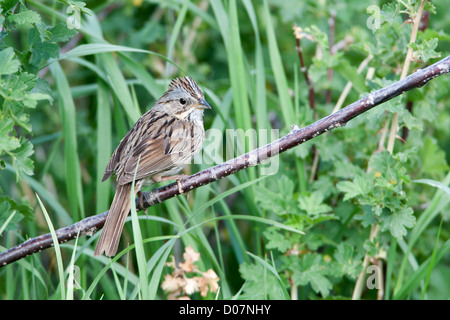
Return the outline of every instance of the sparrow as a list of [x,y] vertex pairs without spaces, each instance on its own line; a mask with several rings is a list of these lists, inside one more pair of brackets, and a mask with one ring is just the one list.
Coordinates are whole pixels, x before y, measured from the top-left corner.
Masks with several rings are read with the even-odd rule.
[[[100,255],[104,252],[108,256],[114,256],[117,251],[123,227],[131,206],[130,200],[135,198],[142,186],[168,180],[176,180],[181,194],[182,192],[180,180],[186,175],[176,175],[201,150],[205,134],[203,123],[203,114],[205,109],[212,109],[205,99],[204,94],[195,81],[189,77],[185,76],[172,80],[168,89],[155,103],[151,109],[141,116],[119,144],[106,167],[102,181],[107,180],[115,171],[117,184],[116,192],[100,236],[95,249],[94,255]],[[135,181],[134,188],[132,191],[132,183],[135,174]]]

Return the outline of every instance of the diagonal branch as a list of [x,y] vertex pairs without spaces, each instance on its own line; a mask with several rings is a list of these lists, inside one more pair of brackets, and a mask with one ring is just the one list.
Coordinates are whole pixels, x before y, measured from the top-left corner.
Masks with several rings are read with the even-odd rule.
[[[434,78],[450,72],[450,55],[438,62],[424,69],[419,70],[402,80],[376,91],[340,110],[301,129],[294,125],[290,133],[275,141],[238,157],[200,172],[181,180],[182,190],[186,192],[220,179],[246,168],[257,165],[263,161],[301,144],[323,133],[338,127],[344,126],[347,122],[361,114],[382,103],[415,88],[421,87]],[[23,243],[8,250],[0,253],[0,267],[1,267],[35,253],[53,246],[51,234],[46,234],[28,240]],[[70,226],[56,230],[56,234],[59,242],[65,242],[74,239],[80,231],[80,236],[91,235],[103,227],[108,211],[86,218]],[[176,182],[143,194],[143,203],[141,207],[137,200],[137,209],[142,210],[180,194]]]

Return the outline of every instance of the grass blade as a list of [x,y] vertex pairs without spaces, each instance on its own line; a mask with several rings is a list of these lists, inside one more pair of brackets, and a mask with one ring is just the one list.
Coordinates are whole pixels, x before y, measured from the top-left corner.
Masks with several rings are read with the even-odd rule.
[[[175,45],[178,41],[179,37],[178,37],[184,20],[186,15],[187,10],[190,3],[190,0],[185,0],[181,9],[178,13],[178,16],[173,28],[172,32],[170,35],[170,40],[167,49],[167,56],[169,59],[173,59],[173,53],[175,46]],[[166,66],[166,75],[170,74],[169,73],[169,69],[167,64]]]
[[266,30],[267,34],[269,51],[269,55],[273,73],[275,77],[275,81],[280,101],[281,109],[284,121],[284,125],[288,126],[296,122],[293,104],[289,94],[289,90],[286,75],[283,66],[281,56],[279,51],[274,28],[270,14],[269,4],[268,6],[267,0],[264,0],[264,6]]
[[15,210],[13,210],[13,211],[8,217],[5,221],[0,227],[0,236],[1,236],[3,232],[6,228],[9,223],[13,218],[15,215],[17,211]]
[[[394,300],[405,299],[419,284],[423,279],[427,277],[429,268],[433,268],[442,258],[444,255],[450,251],[450,240],[448,240],[439,248],[433,256],[428,258],[425,262],[423,262],[417,270],[412,274],[408,278],[405,282],[394,294],[393,298]],[[434,263],[431,263],[433,259]]]
[[110,187],[108,183],[102,183],[103,173],[110,158],[112,147],[112,132],[111,128],[112,126],[110,98],[107,88],[103,81],[99,80],[98,82],[97,99],[97,117],[98,121],[97,134],[97,152],[96,167],[97,171],[96,186],[96,212],[103,212],[109,208]]
[[139,165],[140,157],[139,158],[136,165],[136,169],[134,173],[130,195],[131,209],[131,215],[133,235],[135,245],[136,257],[138,267],[140,288],[143,300],[148,300],[149,298],[148,285],[147,266],[143,244],[142,234],[140,229],[139,222],[136,210],[135,197],[134,188],[135,190],[135,183],[136,173]]
[[114,93],[120,102],[129,119],[131,123],[135,123],[141,115],[139,108],[134,104],[130,91],[123,75],[114,57],[110,54],[102,54],[101,58],[104,71],[107,73],[108,82]]
[[47,212],[47,211],[37,193],[36,192],[36,196],[40,207],[43,213],[51,234],[54,246],[57,264],[59,277],[59,282],[61,298],[64,301],[66,296],[65,293],[65,282],[64,269],[63,265],[61,252],[57,236],[51,220]]
[[446,185],[445,184],[435,180],[427,179],[418,179],[420,180],[415,180],[412,182],[426,184],[440,189],[443,191],[450,197],[450,188]]
[[425,284],[422,293],[422,300],[424,300],[426,295],[426,293],[428,286],[432,270],[435,263],[436,254],[440,237],[441,233],[442,225],[444,220],[442,217],[441,220],[438,231],[436,235],[436,239],[435,244],[431,258],[430,266],[429,266],[427,275],[425,280]]
[[270,271],[276,278],[279,285],[278,288],[277,288],[280,294],[280,297],[286,300],[289,300],[290,298],[289,294],[285,287],[282,283],[283,282],[276,269],[266,261],[260,257],[250,252],[247,252],[248,256],[249,255],[265,268],[265,269]]
[[75,260],[76,252],[79,236],[80,231],[78,231],[77,237],[76,237],[70,262],[67,269],[68,273],[67,288],[67,292],[66,299],[69,300],[73,300],[74,284],[75,280],[75,264],[74,266]]
[[75,105],[70,91],[70,87],[66,77],[61,67],[57,61],[50,66],[50,69],[55,79],[57,91],[58,91],[58,102],[62,121],[64,141],[64,148],[66,185],[72,217],[76,220],[80,220],[85,217],[83,202],[82,185],[81,180],[80,165],[78,155]]

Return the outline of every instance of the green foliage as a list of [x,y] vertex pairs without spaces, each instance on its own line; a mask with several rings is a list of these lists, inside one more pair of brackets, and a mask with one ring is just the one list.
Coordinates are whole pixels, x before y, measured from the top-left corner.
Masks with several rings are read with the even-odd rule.
[[[42,102],[53,102],[48,84],[45,80],[39,78],[37,74],[48,61],[49,59],[58,57],[60,49],[56,42],[65,42],[75,35],[76,31],[70,30],[63,24],[58,24],[53,27],[46,25],[42,20],[40,14],[35,11],[27,9],[23,3],[15,1],[10,1],[1,4],[0,11],[2,13],[1,20],[0,65],[0,169],[5,169],[7,163],[11,164],[16,176],[16,181],[21,181],[25,175],[34,175],[34,166],[32,158],[35,149],[29,139],[33,132],[29,114]],[[17,217],[24,215],[30,217],[31,208],[24,204],[17,207],[17,202],[8,196],[1,196],[5,211],[3,211],[0,223],[4,222],[14,209],[20,213]],[[17,35],[23,36],[25,40],[20,49],[11,43]]]
[[[330,114],[341,97],[344,106],[399,79],[409,47],[414,51],[409,74],[450,54],[446,0],[437,0],[424,5],[430,15],[425,29],[418,32],[416,43],[409,43],[412,25],[404,20],[415,16],[421,1],[390,1],[369,12],[367,3],[355,0],[313,1],[242,0],[180,1],[66,1],[9,0],[0,2],[0,251],[36,236],[58,229],[108,209],[113,193],[111,182],[100,182],[111,153],[134,122],[164,92],[170,79],[188,73],[204,90],[213,110],[205,112],[205,128],[225,133],[226,129],[263,129],[231,146],[223,135],[223,151],[207,147],[216,137],[207,137],[201,164],[194,164],[183,173],[193,173],[223,161],[229,148],[234,156],[268,142],[266,133],[276,128],[281,136],[289,132],[293,123],[301,127]],[[441,76],[376,108],[327,133],[277,157],[276,170],[267,176],[260,165],[153,207],[144,214],[133,213],[125,227],[119,252],[113,259],[92,256],[98,233],[34,255],[0,269],[0,299],[163,299],[168,297],[160,285],[176,267],[170,257],[183,262],[181,247],[191,248],[199,270],[211,270],[219,279],[220,292],[192,293],[190,299],[348,299],[355,295],[375,300],[378,288],[384,290],[386,299],[450,298],[449,222],[450,149],[449,76]],[[399,129],[393,152],[385,151],[391,119],[397,113]],[[386,281],[371,289],[363,277],[370,275],[367,266],[378,268]],[[305,69],[301,66],[292,27],[295,23],[301,30],[301,46]],[[315,107],[312,111],[305,70],[311,80]],[[358,292],[358,277],[363,275],[362,290]],[[340,97],[348,84],[352,84],[347,96]]]

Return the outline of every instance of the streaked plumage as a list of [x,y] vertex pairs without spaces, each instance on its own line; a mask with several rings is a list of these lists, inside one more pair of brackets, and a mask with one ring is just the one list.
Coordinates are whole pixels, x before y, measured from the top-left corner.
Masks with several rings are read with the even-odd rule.
[[[139,118],[133,127],[124,137],[114,152],[106,168],[102,181],[108,179],[115,170],[117,177],[117,187],[115,196],[95,250],[95,255],[100,255],[103,251],[108,257],[116,254],[124,223],[130,209],[130,196],[133,177],[136,170],[136,178],[133,199],[144,183],[149,184],[178,177],[174,175],[180,171],[201,150],[204,138],[203,117],[203,110],[211,108],[204,99],[203,93],[196,83],[188,76],[172,80],[169,89],[155,104],[152,108]],[[139,159],[139,167],[135,170]]]

